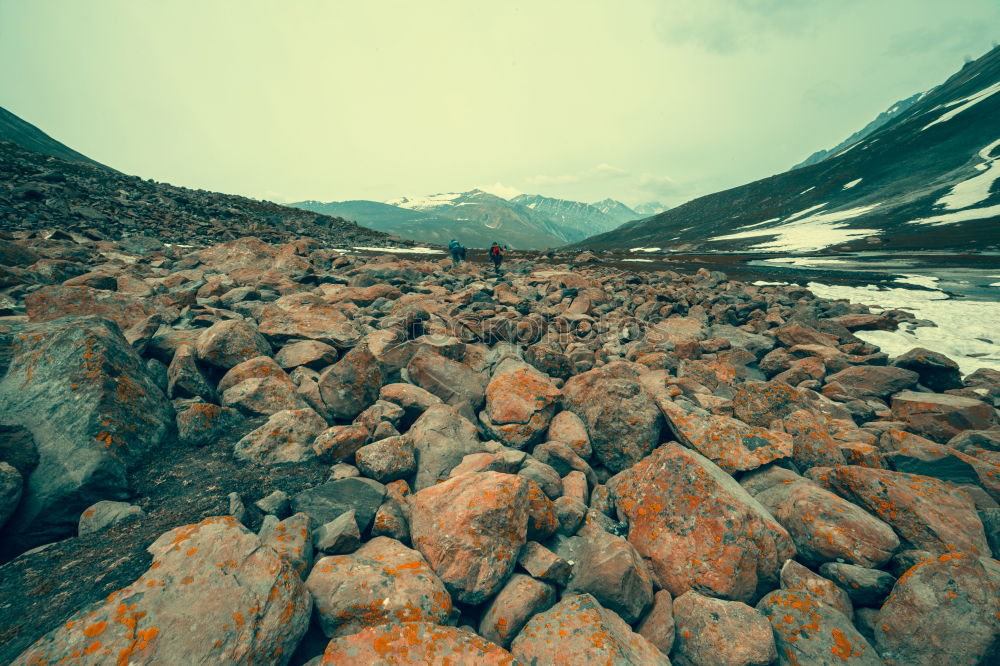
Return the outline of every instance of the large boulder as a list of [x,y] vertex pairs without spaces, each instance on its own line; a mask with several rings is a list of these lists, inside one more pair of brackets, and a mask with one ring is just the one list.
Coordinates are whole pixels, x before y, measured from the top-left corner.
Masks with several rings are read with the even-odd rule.
[[823,488],[811,480],[784,469],[772,467],[746,476],[740,482],[789,532],[801,559],[814,565],[841,560],[869,567],[876,567],[884,565],[899,547],[899,540],[891,527],[854,504]]
[[422,555],[393,539],[382,536],[372,539],[352,554],[325,557],[317,561],[305,584],[313,597],[320,625],[327,637],[334,638],[345,636],[388,622],[429,622],[437,624],[446,622],[452,609],[451,599],[440,579],[430,568]]
[[420,551],[443,581],[453,597],[463,603],[478,604],[492,596],[504,583],[513,570],[519,551],[526,541],[528,514],[528,480],[520,476],[491,472],[461,475],[417,492],[409,497],[411,538],[415,548]]
[[82,286],[57,286],[43,287],[28,294],[25,298],[25,310],[31,323],[47,322],[69,316],[94,316],[113,321],[123,330],[153,315],[161,317],[163,321],[170,322],[178,316],[178,309],[158,299],[141,298],[128,294]]
[[324,665],[403,663],[416,664],[474,664],[486,666],[509,666],[515,663],[509,652],[466,629],[440,625],[428,622],[393,622],[372,627],[351,635],[335,639],[329,643],[320,663]]
[[566,586],[565,594],[590,594],[603,606],[613,611],[630,624],[636,623],[653,603],[653,585],[645,563],[632,545],[622,537],[610,534],[595,526],[587,525],[579,531],[580,537],[573,539],[574,566],[572,576]]
[[636,465],[607,481],[619,514],[628,520],[629,540],[639,553],[650,560],[655,580],[676,597],[690,589],[706,591],[714,596],[750,602],[776,585],[781,564],[796,553],[788,533],[761,504],[751,497],[735,480],[706,458],[678,444],[672,443],[660,447]]
[[475,411],[483,405],[488,380],[485,374],[478,372],[465,364],[448,358],[432,351],[424,349],[419,351],[411,358],[405,369],[411,382],[437,396],[446,403],[457,406],[467,402]]
[[234,444],[234,457],[238,460],[269,464],[303,462],[316,457],[311,445],[318,434],[326,429],[326,422],[311,409],[279,411],[271,415],[266,423],[245,436]]
[[892,360],[893,366],[916,372],[919,376],[920,383],[933,391],[942,392],[952,389],[958,389],[962,387],[961,374],[959,365],[954,361],[943,354],[919,347],[910,350]]
[[162,392],[144,372],[143,364],[113,322],[93,317],[62,319],[27,327],[15,338],[9,371],[0,384],[0,409],[8,422],[25,427],[33,434],[39,458],[38,465],[26,480],[20,507],[7,525],[12,537],[7,545],[11,550],[20,550],[75,533],[79,514],[100,499],[125,499],[128,491],[126,469],[165,441],[174,424],[174,412]]
[[416,492],[449,478],[450,471],[460,464],[464,456],[485,451],[483,443],[479,441],[476,426],[459,414],[453,406],[439,403],[429,406],[407,432],[405,438],[415,447],[417,467],[413,486]]
[[663,425],[663,418],[654,400],[639,382],[640,366],[625,362],[616,362],[578,375],[568,380],[563,388],[563,408],[578,415],[586,425],[594,453],[604,466],[615,473],[629,467],[649,454],[658,443]]
[[547,376],[525,362],[515,359],[506,359],[496,369],[486,389],[486,406],[480,417],[486,430],[507,446],[521,449],[540,440],[554,413],[560,392]]
[[378,363],[364,343],[353,348],[339,361],[325,370],[320,376],[318,383],[322,399],[335,419],[352,420],[377,400],[383,379],[383,375]]
[[322,298],[311,294],[294,293],[283,297],[272,303],[267,303],[261,311],[259,332],[275,344],[281,344],[290,340],[314,340],[343,350],[354,346],[361,337],[357,327],[344,312],[341,307],[324,302]]
[[716,599],[704,596],[694,591],[688,591],[673,602],[675,635],[673,663],[683,666],[721,665],[732,666],[763,666],[773,663],[777,657],[772,629],[766,617],[753,608],[741,602]]
[[876,515],[892,527],[903,539],[914,547],[936,553],[943,553],[958,550],[984,556],[991,555],[982,524],[973,503],[964,492],[933,478],[858,466],[842,466],[833,468],[813,468],[808,475],[825,487]]
[[508,647],[513,639],[532,616],[549,608],[556,602],[557,595],[555,586],[523,574],[515,573],[487,606],[482,616],[479,626],[479,635],[504,647]]
[[992,576],[982,560],[968,554],[952,552],[920,562],[905,572],[897,582],[880,612],[875,628],[875,642],[887,663],[910,666],[949,664],[994,664],[1000,662],[1000,582],[994,561]]
[[771,621],[781,666],[791,666],[798,664],[818,664],[829,666],[844,664],[864,666],[878,666],[883,663],[877,652],[845,615],[803,590],[794,591],[779,589],[767,594],[757,605],[757,609]]
[[910,431],[943,444],[964,430],[986,430],[996,423],[996,410],[985,402],[971,398],[948,394],[933,394],[904,391],[893,396],[891,404],[893,418],[907,423]]
[[589,594],[566,596],[547,611],[536,614],[525,626],[513,641],[510,652],[522,664],[627,664],[633,666],[669,666],[669,659],[641,635],[632,632],[631,627],[613,612],[603,607]]
[[223,320],[204,330],[198,338],[196,346],[198,359],[203,362],[222,369],[227,370],[247,360],[260,356],[270,356],[272,352],[270,344],[252,325],[240,320]]
[[859,397],[868,396],[879,398],[883,398],[912,387],[916,385],[920,376],[914,372],[900,367],[859,365],[850,367],[827,377],[827,383],[837,382],[848,395]]
[[231,664],[288,663],[309,622],[312,601],[299,578],[273,550],[261,546],[260,539],[230,517],[215,517],[167,532],[146,549],[154,556],[152,566],[135,582],[86,607],[45,635],[13,662],[19,666],[82,660],[86,663],[155,663],[172,664],[227,663]]

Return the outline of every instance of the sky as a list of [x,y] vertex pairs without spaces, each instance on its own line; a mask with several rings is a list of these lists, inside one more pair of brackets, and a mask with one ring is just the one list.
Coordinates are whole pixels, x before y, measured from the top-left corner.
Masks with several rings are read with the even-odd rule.
[[611,197],[632,205],[655,200],[673,206],[696,197],[784,171],[816,150],[834,146],[898,100],[939,84],[1000,37],[1000,2],[993,0],[580,0],[513,2],[413,0],[0,0],[0,105],[81,153],[121,171],[168,183],[279,201],[373,199],[481,189],[509,195],[524,192],[591,202]]

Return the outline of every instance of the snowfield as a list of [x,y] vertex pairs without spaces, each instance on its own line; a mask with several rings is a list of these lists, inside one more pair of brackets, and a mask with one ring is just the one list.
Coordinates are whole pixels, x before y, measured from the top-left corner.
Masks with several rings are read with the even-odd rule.
[[[945,292],[898,288],[880,289],[873,285],[862,287],[851,287],[810,282],[807,287],[817,296],[833,299],[847,299],[853,302],[867,304],[876,312],[892,309],[904,309],[913,313],[918,320],[929,320],[938,326],[903,324],[898,331],[859,331],[854,334],[893,357],[919,346],[944,354],[958,363],[963,374],[968,374],[980,368],[988,368],[1000,371],[1000,302],[951,299]],[[902,280],[911,279],[910,283],[918,284],[917,276],[908,276]]]

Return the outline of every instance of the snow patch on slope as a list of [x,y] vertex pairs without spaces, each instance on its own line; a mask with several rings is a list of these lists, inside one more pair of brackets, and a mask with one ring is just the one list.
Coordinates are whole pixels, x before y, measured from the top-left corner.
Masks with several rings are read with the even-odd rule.
[[939,199],[935,205],[942,205],[945,209],[954,210],[970,207],[989,198],[991,189],[994,183],[1000,176],[1000,168],[998,168],[997,158],[988,157],[991,153],[1000,143],[999,138],[978,152],[978,156],[983,159],[984,163],[975,165],[979,174],[958,183],[952,187],[948,194]]
[[843,222],[850,219],[861,216],[876,208],[880,204],[875,204],[839,211],[821,213],[800,217],[806,213],[826,205],[824,203],[793,215],[780,225],[766,229],[756,229],[712,238],[711,241],[731,240],[771,235],[777,237],[772,240],[754,245],[752,249],[762,251],[800,252],[817,251],[829,246],[880,233],[877,229],[862,229],[846,228]]
[[982,219],[1000,216],[1000,205],[995,205],[978,208],[972,208],[930,217],[912,220],[907,224],[917,224],[938,226],[973,220]]
[[1000,80],[992,85],[969,96],[948,103],[942,106],[947,107],[958,105],[958,107],[941,115],[939,118],[925,126],[920,130],[923,131],[937,124],[949,121],[960,113],[966,110],[981,101],[1000,91]]

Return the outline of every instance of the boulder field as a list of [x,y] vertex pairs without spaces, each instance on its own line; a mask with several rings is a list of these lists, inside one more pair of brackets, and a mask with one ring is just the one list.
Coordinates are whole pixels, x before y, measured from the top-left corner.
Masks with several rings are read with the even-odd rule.
[[97,238],[93,233],[25,231],[0,234],[0,631],[0,662],[18,664],[328,664],[409,663],[542,664],[990,664],[1000,655],[1000,373],[983,369],[962,378],[952,360],[919,348],[894,360],[852,334],[862,328],[893,329],[907,313],[819,299],[801,286],[750,286],[715,272],[632,272],[602,265],[598,257],[562,265],[509,257],[500,277],[478,265],[384,253],[349,254],[303,236],[275,246],[253,236],[195,247]]

